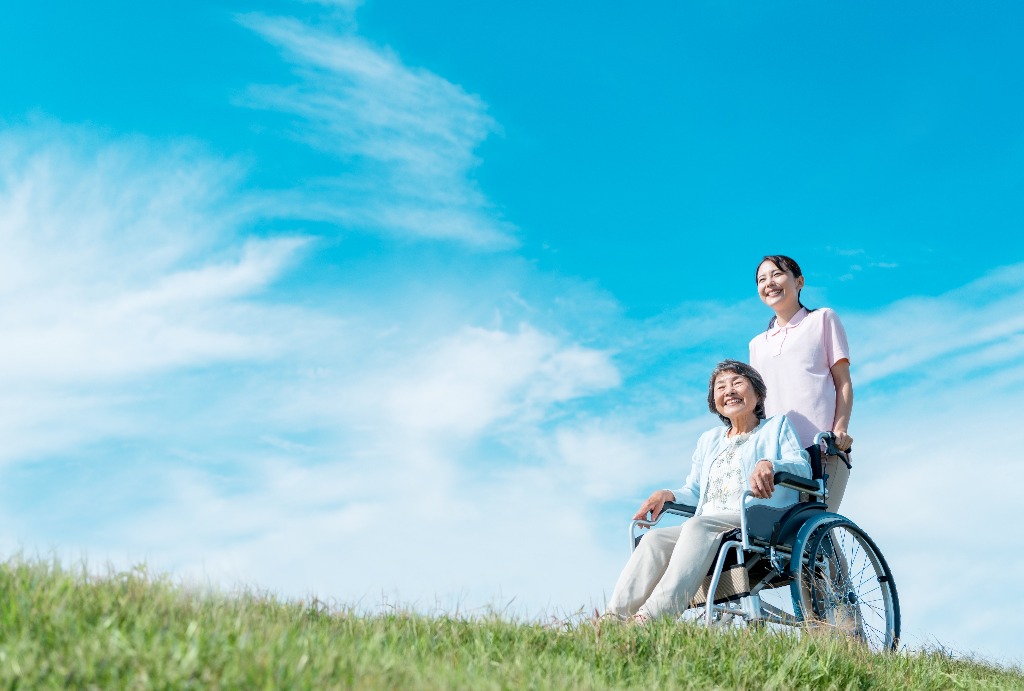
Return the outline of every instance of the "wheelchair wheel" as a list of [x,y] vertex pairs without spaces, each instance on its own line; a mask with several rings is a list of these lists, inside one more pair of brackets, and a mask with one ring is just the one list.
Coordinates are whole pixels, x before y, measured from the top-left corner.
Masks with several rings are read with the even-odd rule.
[[799,555],[801,566],[791,584],[793,603],[799,619],[808,623],[822,625],[861,641],[874,651],[896,650],[899,642],[900,620],[898,597],[890,569],[873,541],[857,525],[837,515],[834,520],[824,522],[811,533]]

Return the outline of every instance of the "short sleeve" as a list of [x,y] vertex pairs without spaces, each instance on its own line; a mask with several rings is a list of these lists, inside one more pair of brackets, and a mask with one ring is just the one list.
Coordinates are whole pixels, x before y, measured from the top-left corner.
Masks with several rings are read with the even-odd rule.
[[829,369],[843,359],[850,359],[848,342],[845,330],[837,315],[833,310],[826,308],[823,311],[823,343]]
[[764,374],[761,361],[759,345],[764,342],[764,334],[760,334],[752,339],[751,340],[748,345],[748,363],[763,376]]

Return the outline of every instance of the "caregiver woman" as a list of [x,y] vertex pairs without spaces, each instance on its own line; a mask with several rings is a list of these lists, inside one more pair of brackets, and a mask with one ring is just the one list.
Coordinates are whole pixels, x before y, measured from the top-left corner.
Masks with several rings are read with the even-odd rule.
[[[853,402],[853,388],[850,373],[849,348],[844,328],[835,312],[828,308],[809,310],[801,304],[800,293],[804,285],[804,277],[796,261],[784,255],[770,255],[763,258],[755,272],[759,297],[775,314],[765,331],[752,339],[749,345],[750,364],[762,375],[769,393],[764,404],[767,416],[785,415],[796,430],[803,447],[810,447],[819,431],[832,431],[836,437],[836,447],[849,451],[853,441],[848,432]],[[825,459],[825,471],[828,476],[829,509],[835,511],[841,502],[849,476],[849,467],[835,455]]]

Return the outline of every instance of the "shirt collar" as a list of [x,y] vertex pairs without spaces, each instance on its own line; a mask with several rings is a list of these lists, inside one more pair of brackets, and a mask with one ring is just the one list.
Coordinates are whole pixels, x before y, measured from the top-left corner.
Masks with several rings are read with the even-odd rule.
[[768,331],[768,336],[773,336],[785,329],[793,328],[800,325],[804,318],[808,315],[808,311],[805,307],[801,307],[790,320],[788,324],[784,326],[779,326],[776,321],[775,325]]

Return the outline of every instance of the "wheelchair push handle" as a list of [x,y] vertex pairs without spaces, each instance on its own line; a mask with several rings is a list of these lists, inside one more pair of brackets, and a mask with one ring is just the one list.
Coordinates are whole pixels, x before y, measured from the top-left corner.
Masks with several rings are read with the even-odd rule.
[[814,445],[821,449],[823,441],[825,447],[822,460],[824,460],[824,456],[835,456],[841,459],[848,469],[852,467],[849,454],[849,451],[844,451],[838,448],[835,444],[836,438],[834,433],[830,432],[820,432],[815,436]]
[[825,445],[824,455],[846,457],[847,452],[841,450],[835,445],[836,437],[834,433],[829,431],[817,433],[814,439],[814,445],[820,447],[824,441]]

